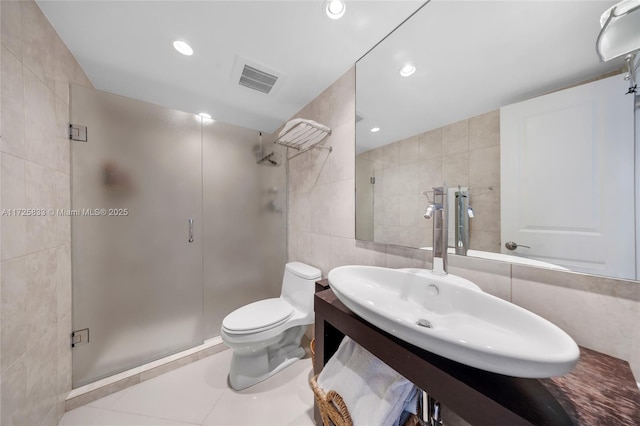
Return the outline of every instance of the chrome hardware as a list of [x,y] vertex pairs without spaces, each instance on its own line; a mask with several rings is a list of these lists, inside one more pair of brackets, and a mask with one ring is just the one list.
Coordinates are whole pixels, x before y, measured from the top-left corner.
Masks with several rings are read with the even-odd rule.
[[424,218],[429,219],[431,218],[436,207],[432,204],[430,204],[427,208],[423,216]]
[[89,329],[87,328],[85,329],[77,330],[72,332],[71,335],[71,347],[74,348],[77,346],[89,343]]
[[416,323],[418,326],[428,328],[433,328],[433,326],[431,322],[425,319],[419,319]]
[[193,243],[194,242],[193,229],[193,219],[191,218],[190,217],[188,221],[189,225],[189,237],[188,241],[189,243]]
[[518,248],[518,247],[527,248],[531,248],[530,246],[520,245],[515,242],[511,241],[505,243],[505,248],[509,250],[514,250]]
[[427,414],[428,416],[427,421],[427,425],[432,426],[442,426],[443,424],[441,413],[441,409],[439,401],[429,395],[427,397]]
[[70,124],[69,127],[69,139],[73,140],[74,141],[79,141],[86,142],[88,141],[87,134],[87,126],[78,125]]
[[[427,219],[433,218],[433,273],[440,275],[447,275],[447,258],[448,240],[447,193],[448,190],[446,186],[441,187],[434,187],[432,191],[423,191],[423,194],[426,195],[430,203],[423,216]],[[430,194],[433,194],[433,199],[431,199]]]
[[470,243],[470,232],[469,219],[474,217],[474,210],[469,204],[469,193],[468,188],[463,188],[459,185],[455,195],[455,254],[465,256],[467,255]]
[[430,284],[427,288],[427,296],[431,297],[435,297],[438,296],[439,292],[439,288],[435,285],[434,284]]

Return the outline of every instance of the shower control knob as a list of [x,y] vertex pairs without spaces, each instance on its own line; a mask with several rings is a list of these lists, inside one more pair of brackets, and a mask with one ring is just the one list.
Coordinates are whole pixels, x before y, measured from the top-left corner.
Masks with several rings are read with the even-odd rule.
[[527,248],[531,248],[530,246],[520,245],[515,242],[511,241],[505,243],[505,248],[509,250],[514,250],[518,248],[519,247]]

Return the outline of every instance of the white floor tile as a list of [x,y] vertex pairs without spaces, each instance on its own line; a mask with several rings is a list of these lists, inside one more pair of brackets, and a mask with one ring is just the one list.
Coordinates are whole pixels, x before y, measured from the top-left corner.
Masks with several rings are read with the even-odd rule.
[[177,422],[175,421],[114,411],[85,406],[68,412],[64,415],[58,426],[193,426],[193,424]]
[[180,368],[129,388],[125,394],[109,407],[113,410],[187,422],[201,424],[221,396],[227,389],[227,372],[229,371],[230,351],[225,351],[218,356],[213,356]]
[[302,426],[313,425],[313,394],[308,382],[311,375],[311,361],[308,357],[299,361],[267,380],[242,391],[236,392],[228,386],[228,374],[232,352],[227,350],[101,399],[66,413],[60,422],[60,426],[120,426],[173,425],[177,426],[194,425],[220,426],[243,425],[264,426],[269,425],[286,426]]
[[204,422],[206,426],[255,425],[301,425],[314,425],[313,416],[313,394],[308,382],[311,372],[311,359],[304,359],[299,361],[267,380],[247,389],[237,392],[230,389],[224,393]]

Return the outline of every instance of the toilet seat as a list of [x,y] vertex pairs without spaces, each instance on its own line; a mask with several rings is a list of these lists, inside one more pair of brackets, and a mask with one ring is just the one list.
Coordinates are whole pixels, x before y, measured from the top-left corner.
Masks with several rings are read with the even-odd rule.
[[239,334],[244,334],[255,333],[275,327],[286,321],[294,313],[294,308],[282,298],[272,298],[255,302],[244,306],[232,312],[224,318],[222,326],[228,333]]

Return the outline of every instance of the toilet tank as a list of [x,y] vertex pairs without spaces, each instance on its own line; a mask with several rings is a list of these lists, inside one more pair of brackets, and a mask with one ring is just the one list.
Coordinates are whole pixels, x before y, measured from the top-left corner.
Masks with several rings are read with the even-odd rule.
[[310,316],[313,316],[313,297],[315,290],[315,282],[321,278],[321,271],[315,267],[299,262],[291,262],[286,264],[283,280],[281,297],[290,303],[294,307]]

